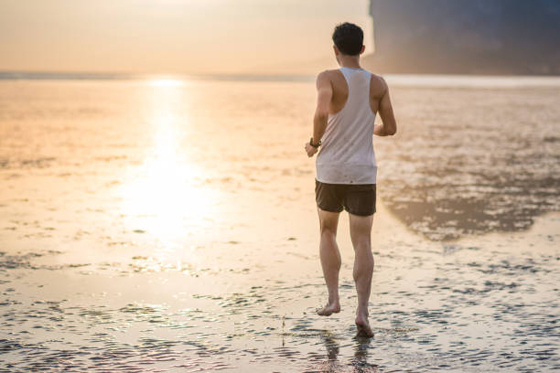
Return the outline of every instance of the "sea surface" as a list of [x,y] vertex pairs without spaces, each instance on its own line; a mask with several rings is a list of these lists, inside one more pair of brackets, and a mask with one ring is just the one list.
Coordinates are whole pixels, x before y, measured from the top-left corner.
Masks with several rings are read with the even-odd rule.
[[338,238],[342,254],[341,287],[342,313],[324,319],[314,313],[327,299],[318,256],[318,225],[314,201],[314,162],[302,150],[311,133],[315,96],[313,77],[194,77],[0,73],[0,371],[80,371],[391,372],[549,372],[560,370],[560,136],[560,78],[387,76],[399,125],[396,137],[374,139],[379,169],[379,199],[373,234],[375,268],[369,318],[376,336],[372,339],[355,339],[354,313],[357,301],[352,278],[353,255],[346,216],[342,216]]

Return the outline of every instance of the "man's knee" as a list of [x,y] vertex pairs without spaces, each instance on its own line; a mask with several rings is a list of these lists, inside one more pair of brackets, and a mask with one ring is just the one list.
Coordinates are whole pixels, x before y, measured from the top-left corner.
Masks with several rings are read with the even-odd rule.
[[332,237],[336,237],[336,226],[333,227],[333,226],[325,224],[321,224],[321,236]]
[[320,208],[318,209],[319,213],[320,227],[321,235],[336,236],[338,221],[339,213],[335,213],[322,210]]

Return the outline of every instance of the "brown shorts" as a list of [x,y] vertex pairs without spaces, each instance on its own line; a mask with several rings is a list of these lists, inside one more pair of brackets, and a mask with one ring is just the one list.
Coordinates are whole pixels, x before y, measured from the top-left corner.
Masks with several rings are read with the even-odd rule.
[[316,185],[315,190],[317,206],[321,209],[326,211],[340,213],[343,209],[351,214],[361,216],[366,216],[373,215],[376,210],[376,184],[329,184],[320,182],[316,180]]

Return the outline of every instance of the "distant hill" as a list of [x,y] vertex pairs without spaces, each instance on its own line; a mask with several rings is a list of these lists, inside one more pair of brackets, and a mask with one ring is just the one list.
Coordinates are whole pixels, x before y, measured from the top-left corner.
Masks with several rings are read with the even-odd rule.
[[560,0],[371,0],[370,9],[374,22],[375,54],[364,57],[364,65],[372,70],[385,73],[476,74],[519,75],[560,75]]

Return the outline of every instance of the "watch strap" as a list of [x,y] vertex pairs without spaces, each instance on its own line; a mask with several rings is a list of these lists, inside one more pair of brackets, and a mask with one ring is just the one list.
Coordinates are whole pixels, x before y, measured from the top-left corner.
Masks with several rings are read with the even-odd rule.
[[313,141],[313,137],[311,137],[309,143],[312,147],[317,148],[319,148],[321,145],[322,144],[320,140],[317,144],[314,144]]

